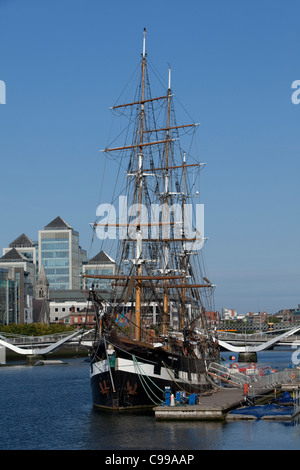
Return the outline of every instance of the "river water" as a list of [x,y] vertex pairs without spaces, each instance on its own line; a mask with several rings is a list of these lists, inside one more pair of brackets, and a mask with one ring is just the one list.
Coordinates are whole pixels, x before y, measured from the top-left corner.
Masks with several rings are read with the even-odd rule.
[[[65,364],[57,365],[32,366],[13,364],[0,367],[0,410],[1,414],[0,449],[5,450],[126,450],[138,451],[145,450],[157,451],[164,450],[295,450],[300,449],[300,426],[297,419],[291,422],[246,421],[230,422],[157,422],[152,414],[148,416],[103,413],[93,409],[89,379],[89,363],[82,358],[64,360]],[[291,351],[274,351],[265,351],[258,357],[258,361],[279,368],[287,366],[291,363]],[[223,353],[224,358],[229,358],[229,354]]]

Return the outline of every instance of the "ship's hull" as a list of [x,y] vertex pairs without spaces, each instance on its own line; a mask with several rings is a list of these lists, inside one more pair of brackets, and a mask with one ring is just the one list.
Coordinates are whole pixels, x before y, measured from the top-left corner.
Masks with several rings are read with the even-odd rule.
[[161,349],[157,350],[150,348],[140,348],[136,351],[126,351],[115,346],[113,354],[102,354],[103,359],[99,360],[100,354],[95,355],[91,362],[91,383],[93,403],[95,407],[107,410],[146,410],[165,402],[165,387],[170,387],[170,391],[175,395],[177,391],[185,391],[187,395],[191,393],[199,393],[209,390],[212,386],[207,380],[205,363],[203,359],[193,358],[169,353]]

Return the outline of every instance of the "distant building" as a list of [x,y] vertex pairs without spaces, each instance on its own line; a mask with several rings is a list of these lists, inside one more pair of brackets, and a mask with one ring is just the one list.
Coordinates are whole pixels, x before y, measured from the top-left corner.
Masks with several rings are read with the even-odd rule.
[[75,312],[73,307],[70,313],[64,317],[62,317],[59,321],[59,323],[81,327],[90,328],[95,326],[96,322],[95,312],[91,310],[88,311],[84,310],[79,312]]
[[269,314],[268,313],[264,311],[265,312],[256,312],[258,313],[253,312],[249,312],[248,319],[248,321],[253,323],[256,324],[261,324],[267,321]]
[[15,248],[24,256],[35,264],[37,264],[37,242],[31,240],[28,236],[23,233],[23,234],[18,237],[12,242],[9,244],[9,248],[4,248],[3,250],[3,254],[4,254],[8,251],[13,248]]
[[33,303],[33,322],[38,323],[49,324],[50,320],[50,308],[49,287],[49,283],[44,270],[43,266],[41,266],[38,278],[35,287],[35,293]]
[[293,310],[292,319],[293,322],[296,322],[300,320],[300,304],[298,304],[298,308],[297,308]]
[[221,320],[221,316],[219,311],[205,311],[205,314],[207,319],[210,323],[212,325],[217,325]]
[[237,312],[233,309],[222,308],[222,320],[235,320],[237,316]]
[[0,268],[0,324],[7,324],[15,320],[18,314],[17,310],[17,306],[18,296],[16,282],[9,277],[9,272],[8,268]]
[[[82,275],[112,275],[115,273],[116,263],[108,254],[101,250],[97,255],[87,262],[83,263],[82,268]],[[100,290],[111,290],[112,279],[91,278],[87,278],[83,277],[83,289],[89,290],[93,283]]]
[[23,251],[21,247],[12,247],[8,248],[3,248],[3,255],[0,259],[0,267],[8,268],[9,267],[14,267],[23,268],[27,272],[29,276],[29,280],[34,287],[36,280],[36,267],[34,251],[29,250],[31,251],[27,252],[33,254],[27,257],[25,253],[26,250]]
[[64,318],[72,313],[77,313],[86,311],[86,309],[92,308],[92,304],[88,300],[87,296],[83,290],[77,289],[75,290],[51,290],[49,295],[50,301],[49,303],[50,307],[50,322],[53,323],[65,322]]
[[0,323],[4,324],[15,323],[31,323],[33,320],[33,287],[30,281],[28,272],[22,267],[11,266],[5,267],[0,262]]
[[287,322],[293,322],[300,321],[300,304],[298,304],[298,308],[294,308],[284,309],[279,310],[275,315],[276,317],[282,321]]
[[56,217],[54,220],[44,227],[44,230],[39,230],[39,248],[38,255],[40,266],[43,266],[48,280],[50,289],[60,289],[64,290],[69,289],[81,289],[81,268],[83,260],[86,256],[86,252],[79,246],[79,233],[75,230],[60,217]]

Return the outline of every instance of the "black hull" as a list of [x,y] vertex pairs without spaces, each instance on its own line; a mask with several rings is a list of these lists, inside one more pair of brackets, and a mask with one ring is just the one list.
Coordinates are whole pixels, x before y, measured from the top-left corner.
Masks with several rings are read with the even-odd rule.
[[91,384],[93,404],[96,408],[107,410],[143,410],[150,409],[165,402],[165,387],[169,387],[175,397],[177,391],[185,391],[187,395],[191,393],[202,393],[212,389],[212,384],[207,380],[205,360],[172,354],[164,350],[144,349],[126,351],[115,346],[113,355],[107,355],[104,346],[100,344],[97,353],[91,361]]
[[[164,397],[162,393],[157,392],[156,397],[149,398],[146,392],[142,387],[139,375],[125,372],[121,372],[114,374],[114,378],[115,392],[113,389],[110,375],[107,371],[106,373],[99,374],[91,378],[92,395],[93,399],[93,405],[97,408],[105,410],[114,410],[118,411],[127,410],[151,410],[156,405],[163,401]],[[156,385],[163,388],[171,383],[168,382],[156,381]],[[129,391],[127,383],[132,388]],[[152,399],[156,400],[154,403]]]

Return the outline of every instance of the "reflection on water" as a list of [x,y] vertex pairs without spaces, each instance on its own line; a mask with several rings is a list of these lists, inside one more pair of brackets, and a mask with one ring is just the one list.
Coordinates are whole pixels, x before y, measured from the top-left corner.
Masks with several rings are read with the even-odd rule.
[[171,449],[175,450],[180,449],[218,449],[222,436],[222,424],[213,422],[170,422],[156,421],[153,415],[146,416],[118,414],[114,415],[104,414],[95,410],[90,421],[90,434],[93,438],[89,448],[94,449],[99,448],[100,436],[102,448],[109,450],[123,450],[127,449],[136,450],[150,449],[154,450],[165,449]]
[[258,450],[295,449],[300,449],[300,429],[297,425],[299,421],[287,422],[250,421],[224,422],[156,422],[153,417],[145,417],[118,415],[105,417],[95,410],[89,424],[91,440],[89,444],[89,449],[124,450],[157,450],[161,449],[176,450],[248,450],[254,449]]
[[[89,364],[79,359],[67,360],[67,365],[33,367],[29,366],[20,366],[0,367],[0,402],[1,416],[0,449],[25,449],[112,450],[179,450],[280,449],[300,449],[300,415],[291,422],[263,421],[205,422],[157,422],[152,414],[145,415],[135,414],[118,414],[104,413],[94,409],[92,405],[89,378]],[[281,368],[290,365],[291,351],[267,351],[258,358],[260,362]]]

